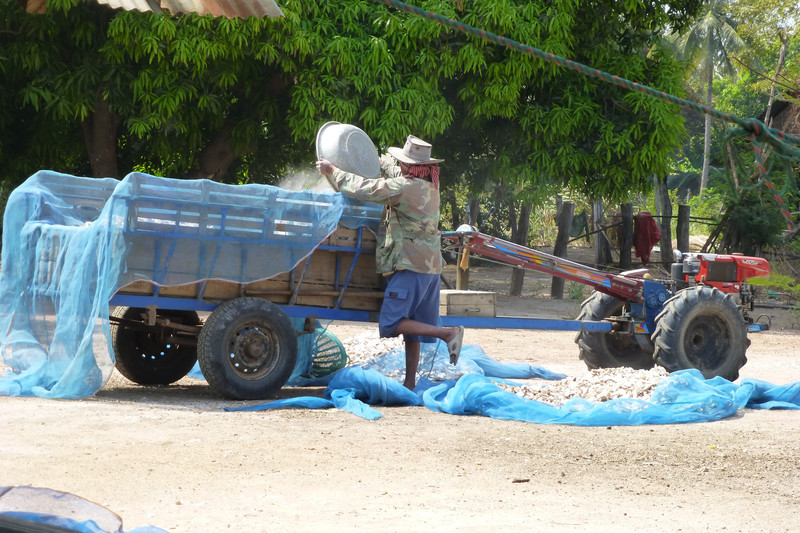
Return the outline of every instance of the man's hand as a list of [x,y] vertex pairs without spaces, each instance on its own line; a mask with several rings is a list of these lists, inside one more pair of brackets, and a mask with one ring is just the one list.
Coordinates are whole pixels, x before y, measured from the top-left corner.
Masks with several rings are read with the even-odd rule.
[[316,162],[316,167],[321,174],[327,177],[331,175],[335,169],[334,165],[325,159],[322,159]]
[[324,159],[322,159],[316,162],[316,167],[320,173],[326,177],[331,186],[335,191],[339,192],[338,186],[332,176],[332,174],[336,167],[331,163]]

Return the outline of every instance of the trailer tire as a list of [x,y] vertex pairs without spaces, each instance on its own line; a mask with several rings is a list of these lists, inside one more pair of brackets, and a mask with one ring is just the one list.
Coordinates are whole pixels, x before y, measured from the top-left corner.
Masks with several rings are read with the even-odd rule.
[[[580,331],[575,338],[580,350],[579,356],[590,369],[624,367],[628,367],[636,369],[648,369],[653,367],[655,363],[652,351],[643,348],[636,340],[633,335],[614,332],[600,332]],[[583,302],[580,313],[576,320],[600,321],[611,316],[619,315],[624,305],[622,301],[603,293],[594,291],[592,295]]]
[[[141,326],[132,326],[123,322],[111,322],[111,344],[115,355],[115,367],[125,378],[142,385],[168,385],[184,377],[192,368],[197,360],[196,346],[170,343],[165,339],[168,329],[159,325],[147,326],[141,318],[146,309],[131,307],[116,307],[110,315],[125,321],[141,321]],[[157,316],[168,318],[172,321],[187,325],[200,325],[200,320],[196,312],[181,310],[167,310],[157,309]]]
[[225,302],[212,312],[201,330],[198,342],[198,359],[201,371],[211,386],[225,397],[237,400],[264,399],[273,396],[288,381],[295,367],[297,356],[297,340],[294,328],[288,317],[276,304],[260,298],[244,297]]
[[739,377],[739,369],[747,362],[746,351],[750,344],[747,334],[747,324],[732,295],[724,293],[715,288],[704,286],[696,286],[681,291],[666,302],[663,310],[656,318],[656,327],[652,337],[655,348],[656,362],[671,372],[683,369],[696,368],[707,378],[720,376],[732,382]]

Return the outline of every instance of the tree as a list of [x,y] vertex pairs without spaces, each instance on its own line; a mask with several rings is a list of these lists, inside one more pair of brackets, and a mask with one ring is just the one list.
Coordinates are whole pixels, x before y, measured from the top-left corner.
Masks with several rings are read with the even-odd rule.
[[[4,48],[3,68],[13,82],[13,95],[0,101],[8,108],[23,107],[38,125],[29,129],[31,136],[60,130],[72,139],[81,130],[85,148],[49,143],[58,170],[92,166],[94,174],[123,173],[135,169],[176,176],[207,177],[223,181],[273,181],[292,164],[306,164],[313,156],[313,140],[319,126],[328,119],[358,124],[382,147],[399,143],[411,131],[433,141],[447,160],[444,186],[489,179],[507,181],[523,198],[560,185],[615,200],[646,189],[650,174],[663,173],[684,128],[672,105],[589,78],[369,0],[335,0],[315,2],[288,0],[280,5],[286,18],[234,20],[121,12],[78,0],[51,0],[45,17],[22,14],[14,0],[0,0],[12,15],[0,30]],[[698,9],[696,0],[675,1],[666,8],[641,0],[620,3],[611,0],[584,5],[565,0],[512,3],[505,0],[453,2],[444,0],[425,2],[426,9],[673,93],[679,90],[680,72],[668,54],[642,55],[661,27],[678,27]],[[22,160],[6,149],[14,136],[11,125],[0,133],[2,157],[16,159],[16,169],[31,165],[37,154],[25,153]]]
[[[712,107],[713,85],[715,74],[730,76],[735,75],[735,67],[730,54],[740,51],[746,46],[743,40],[736,32],[736,22],[725,12],[727,0],[706,0],[703,5],[703,13],[685,32],[674,32],[672,38],[681,56],[692,68],[696,68],[705,88],[705,106]],[[711,154],[711,116],[706,113],[703,153],[703,164],[700,188],[701,195],[708,182]]]
[[[761,82],[753,85],[760,88],[768,86],[769,98],[765,115],[765,121],[768,125],[772,117],[771,110],[777,91],[784,92],[800,91],[800,65],[791,62],[787,66],[787,52],[792,57],[791,43],[799,38],[797,14],[798,6],[796,0],[731,0],[731,11],[741,22],[738,31],[749,44],[750,53],[745,55],[745,60],[755,61],[760,67]],[[788,66],[788,77],[783,71]]]

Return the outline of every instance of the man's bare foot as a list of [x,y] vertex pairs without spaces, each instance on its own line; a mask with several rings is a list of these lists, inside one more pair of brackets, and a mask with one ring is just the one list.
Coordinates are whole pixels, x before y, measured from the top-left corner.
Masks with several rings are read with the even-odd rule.
[[448,327],[449,332],[447,336],[443,339],[445,343],[449,343],[451,341],[458,335],[460,329],[457,325],[456,327]]

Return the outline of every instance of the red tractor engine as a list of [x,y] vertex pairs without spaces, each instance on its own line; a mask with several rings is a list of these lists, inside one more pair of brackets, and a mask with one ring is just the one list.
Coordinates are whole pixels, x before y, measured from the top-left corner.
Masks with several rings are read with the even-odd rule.
[[753,302],[753,287],[745,283],[747,279],[770,274],[770,266],[766,259],[758,257],[751,257],[738,254],[683,253],[681,262],[672,264],[672,276],[676,283],[676,291],[691,285],[704,285],[714,287],[725,293],[740,293],[743,305]]

